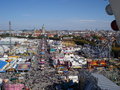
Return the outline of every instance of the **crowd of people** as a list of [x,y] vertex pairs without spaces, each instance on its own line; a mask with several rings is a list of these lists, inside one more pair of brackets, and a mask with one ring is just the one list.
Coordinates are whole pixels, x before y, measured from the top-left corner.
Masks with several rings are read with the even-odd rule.
[[[50,66],[49,67],[49,62],[48,53],[46,49],[45,52],[47,56],[45,56],[46,63],[44,64],[45,66],[43,70],[40,69],[40,66],[39,61],[41,57],[37,56],[36,57],[34,62],[31,66],[31,67],[30,71],[25,74],[24,76],[25,78],[24,83],[26,86],[27,87],[33,90],[45,90],[43,89],[48,90],[54,90],[54,83],[58,83],[59,79],[57,78],[59,77],[56,73],[55,69]],[[46,47],[45,48],[47,49],[47,46],[45,45]],[[39,43],[41,44],[43,43]],[[42,45],[38,45],[40,46]],[[38,47],[40,48],[42,47]]]

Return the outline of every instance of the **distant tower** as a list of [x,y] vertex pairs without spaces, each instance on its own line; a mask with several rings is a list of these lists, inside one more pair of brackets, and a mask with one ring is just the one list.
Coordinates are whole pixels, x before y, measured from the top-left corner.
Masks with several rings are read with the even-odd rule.
[[11,21],[9,21],[9,31],[10,43],[10,53],[12,48],[11,43]]
[[43,23],[42,30],[42,34],[45,34],[45,27]]

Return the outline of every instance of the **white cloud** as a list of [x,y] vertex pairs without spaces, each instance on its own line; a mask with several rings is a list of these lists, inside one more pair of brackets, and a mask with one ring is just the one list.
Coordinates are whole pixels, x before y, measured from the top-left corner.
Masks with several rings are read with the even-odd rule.
[[78,20],[81,22],[96,22],[96,20]]

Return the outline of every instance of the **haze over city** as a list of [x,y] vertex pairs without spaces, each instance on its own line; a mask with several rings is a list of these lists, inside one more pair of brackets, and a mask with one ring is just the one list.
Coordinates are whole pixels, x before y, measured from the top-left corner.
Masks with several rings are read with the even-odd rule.
[[120,0],[0,0],[0,90],[120,90],[120,11]]
[[108,3],[108,1],[102,0],[0,0],[0,30],[8,30],[8,22],[11,21],[12,23],[12,29],[16,30],[27,29],[32,29],[36,28],[37,29],[41,28],[42,25],[45,24],[47,30],[83,30],[87,29],[98,30],[102,29],[107,30],[111,30],[110,24],[111,22],[114,18],[113,16],[108,16],[105,11],[105,8]]

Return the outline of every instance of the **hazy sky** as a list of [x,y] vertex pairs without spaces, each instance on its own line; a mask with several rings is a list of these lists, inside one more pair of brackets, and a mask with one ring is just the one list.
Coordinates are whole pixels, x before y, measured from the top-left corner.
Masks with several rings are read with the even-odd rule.
[[66,29],[72,30],[72,29],[76,30],[85,29],[111,29],[110,26],[111,21],[115,18],[112,16],[107,15],[105,11],[105,8],[108,3],[108,1],[106,0],[0,0],[0,29],[8,29],[8,25],[9,19],[12,23],[12,29],[26,29],[41,28],[42,24],[45,24],[47,30],[48,28],[48,30],[55,29],[53,30],[57,29],[61,30]]

